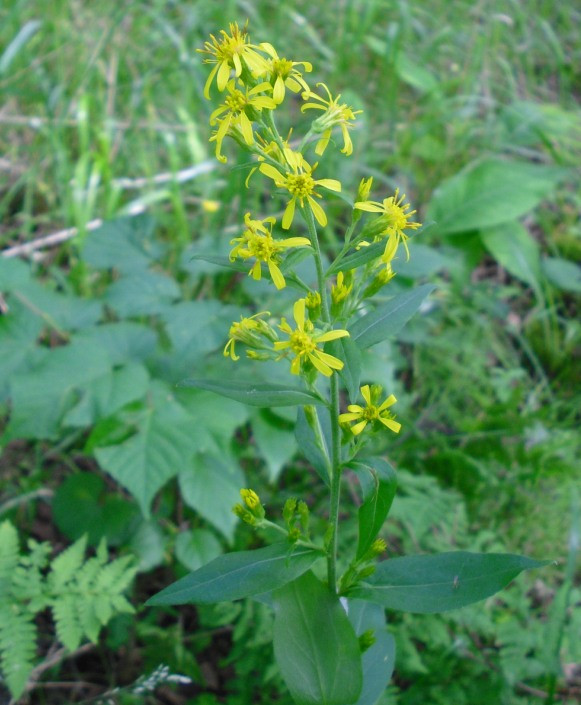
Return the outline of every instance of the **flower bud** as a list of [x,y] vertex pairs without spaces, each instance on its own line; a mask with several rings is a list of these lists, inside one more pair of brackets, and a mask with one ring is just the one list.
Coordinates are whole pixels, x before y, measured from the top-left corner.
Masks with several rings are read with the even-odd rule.
[[375,633],[373,629],[368,629],[359,636],[358,640],[361,653],[363,653],[375,644],[376,640]]
[[297,502],[296,498],[290,498],[286,500],[284,505],[282,515],[285,522],[289,525],[293,518],[297,507]]

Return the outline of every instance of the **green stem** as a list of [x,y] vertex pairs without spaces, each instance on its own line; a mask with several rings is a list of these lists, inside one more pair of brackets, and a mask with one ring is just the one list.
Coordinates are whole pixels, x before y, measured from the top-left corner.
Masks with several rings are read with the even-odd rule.
[[[329,522],[332,528],[332,532],[327,555],[327,567],[329,588],[335,593],[337,589],[337,573],[336,569],[338,538],[338,522],[340,497],[341,463],[339,415],[339,385],[337,372],[333,372],[330,379],[331,399],[330,409],[332,441],[331,456],[331,473],[330,477],[331,487]],[[331,320],[328,295],[322,262],[322,257],[313,215],[309,207],[300,209],[307,225],[314,252],[314,256],[319,290],[321,295],[322,318],[325,323],[330,324]]]

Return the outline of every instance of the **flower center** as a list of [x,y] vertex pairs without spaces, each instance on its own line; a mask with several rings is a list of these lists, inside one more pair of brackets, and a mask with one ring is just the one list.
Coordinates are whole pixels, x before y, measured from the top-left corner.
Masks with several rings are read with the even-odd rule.
[[231,94],[225,98],[225,104],[231,112],[232,114],[237,115],[243,111],[247,104],[246,96],[242,92],[238,90],[234,90],[232,94]]
[[386,207],[386,215],[390,226],[391,226],[397,230],[402,230],[407,227],[408,217],[404,211],[401,207],[394,204],[391,204]]
[[280,58],[282,59],[274,60],[273,63],[272,72],[277,75],[280,75],[284,80],[288,77],[292,70],[293,65],[291,61],[284,58]]
[[292,195],[300,198],[304,198],[312,193],[314,188],[314,181],[309,174],[288,174],[286,181],[287,181],[286,186],[288,190]]
[[370,405],[365,408],[362,414],[362,418],[366,420],[371,421],[379,418],[378,408],[374,405]]
[[232,37],[225,35],[223,39],[218,40],[218,43],[215,49],[215,53],[218,60],[231,60],[236,53],[241,54],[245,47],[246,38],[238,31],[234,31]]
[[261,236],[255,236],[249,240],[248,248],[252,255],[259,260],[267,262],[271,259],[276,252],[276,247],[272,238]]
[[297,355],[311,352],[317,347],[310,336],[304,332],[296,329],[290,336],[290,346],[292,351]]

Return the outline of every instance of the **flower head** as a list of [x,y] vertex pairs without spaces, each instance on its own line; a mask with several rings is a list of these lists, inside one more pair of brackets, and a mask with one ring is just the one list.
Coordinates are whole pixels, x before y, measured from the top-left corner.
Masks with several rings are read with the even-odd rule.
[[218,38],[210,34],[211,41],[206,41],[203,49],[198,49],[197,52],[209,54],[211,58],[204,58],[204,63],[215,64],[206,82],[204,89],[204,98],[210,99],[210,87],[215,76],[219,92],[224,90],[230,77],[231,70],[234,69],[236,77],[240,77],[243,69],[243,61],[252,72],[261,72],[264,68],[265,60],[256,50],[258,46],[248,43],[246,26],[240,29],[237,23],[229,23],[230,34],[224,30],[220,31]]
[[231,79],[226,85],[227,95],[224,101],[210,116],[210,125],[219,125],[216,132],[209,141],[216,141],[216,157],[219,161],[226,162],[226,158],[221,153],[222,142],[228,132],[234,135],[239,135],[247,145],[254,144],[254,138],[252,126],[253,111],[260,112],[263,108],[274,109],[276,105],[271,97],[258,94],[272,90],[271,84],[264,82],[250,89],[245,87],[243,91],[236,87],[235,79]]
[[284,174],[275,167],[265,162],[260,165],[260,171],[272,179],[278,187],[287,189],[291,195],[291,199],[287,205],[282,220],[282,229],[289,229],[293,221],[296,203],[298,199],[302,208],[306,199],[318,223],[324,227],[327,223],[326,213],[313,197],[322,198],[315,190],[315,186],[321,186],[330,190],[340,192],[341,188],[340,181],[333,179],[326,179],[314,180],[312,174],[317,166],[316,162],[312,167],[307,163],[299,152],[294,152],[289,149],[284,154],[290,168],[281,167],[285,170]]
[[267,264],[271,277],[277,289],[282,289],[287,285],[279,266],[284,250],[294,247],[302,247],[310,245],[309,239],[305,237],[293,237],[282,240],[275,240],[272,236],[272,227],[276,220],[273,216],[262,220],[252,220],[249,213],[245,213],[245,220],[246,228],[241,237],[232,239],[230,245],[236,245],[230,254],[231,262],[238,257],[244,260],[254,258],[255,262],[249,273],[256,280],[260,280],[262,272],[261,265],[262,261]]
[[341,152],[348,156],[352,154],[353,148],[351,139],[348,130],[353,127],[353,122],[358,114],[362,113],[362,110],[354,110],[345,103],[340,103],[341,93],[333,98],[327,86],[323,83],[316,83],[326,91],[328,98],[324,98],[309,90],[305,91],[302,97],[306,100],[313,100],[318,102],[308,102],[302,106],[301,111],[312,109],[320,110],[324,113],[313,122],[312,130],[323,134],[317,143],[315,151],[319,156],[323,154],[330,140],[333,127],[340,126],[344,143]]
[[261,76],[267,73],[270,75],[270,80],[273,87],[273,99],[277,105],[283,102],[285,95],[285,87],[296,93],[303,91],[309,91],[309,87],[303,78],[301,71],[294,67],[302,65],[305,72],[312,72],[312,65],[308,62],[296,62],[280,57],[274,48],[270,43],[261,43],[259,48],[269,55],[270,59],[266,60],[264,67],[257,75]]
[[312,323],[305,319],[305,299],[299,299],[294,305],[293,313],[297,328],[293,330],[283,317],[279,329],[289,336],[289,341],[274,342],[274,350],[283,351],[283,356],[289,353],[295,354],[290,369],[292,374],[300,374],[301,362],[308,359],[317,370],[326,376],[331,376],[334,370],[342,370],[343,362],[337,358],[324,352],[317,347],[318,344],[344,337],[349,336],[348,330],[334,330],[315,334]]
[[380,405],[376,405],[377,401],[377,397],[381,394],[381,388],[377,388],[372,391],[369,385],[364,385],[359,389],[366,403],[365,407],[358,405],[348,405],[348,413],[340,414],[339,419],[340,423],[348,423],[358,421],[350,429],[354,435],[358,435],[364,430],[368,423],[379,422],[394,432],[398,434],[401,428],[401,424],[395,421],[393,415],[388,409],[397,401],[394,395],[389,395],[387,399]]
[[262,348],[266,347],[262,338],[266,338],[270,340],[276,339],[276,334],[272,328],[260,318],[271,314],[267,311],[261,311],[249,317],[241,317],[240,321],[233,322],[229,331],[229,339],[225,345],[223,353],[225,357],[230,357],[234,362],[240,359],[235,350],[235,346],[236,342],[240,342],[248,346],[255,348]]
[[397,238],[397,245],[401,239],[406,251],[407,259],[409,259],[409,252],[407,244],[408,237],[404,232],[405,229],[412,230],[421,227],[421,223],[415,222],[410,222],[410,218],[418,211],[415,210],[407,212],[411,204],[404,204],[405,198],[405,193],[399,198],[399,189],[396,189],[394,196],[389,197],[380,202],[372,201],[368,200],[356,202],[353,208],[370,212],[380,213],[383,215],[378,220],[378,226],[381,226],[380,231],[380,236],[390,236],[395,235]]
[[336,284],[332,286],[331,294],[332,300],[334,304],[338,304],[344,301],[347,297],[353,288],[353,283],[346,283],[345,279],[345,275],[342,271],[337,274]]

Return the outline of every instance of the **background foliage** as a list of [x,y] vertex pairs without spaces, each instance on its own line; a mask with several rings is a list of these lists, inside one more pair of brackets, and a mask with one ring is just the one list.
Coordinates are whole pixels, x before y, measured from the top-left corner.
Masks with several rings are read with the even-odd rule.
[[[251,309],[253,294],[243,274],[224,272],[210,258],[226,254],[246,210],[262,213],[260,187],[244,188],[247,164],[224,170],[213,161],[206,128],[210,107],[200,94],[207,74],[194,50],[227,19],[249,20],[253,37],[275,43],[281,55],[314,62],[316,75],[364,110],[351,158],[326,157],[340,180],[353,184],[371,174],[387,191],[400,186],[428,226],[411,244],[411,262],[395,262],[396,284],[437,283],[430,307],[399,334],[400,343],[378,344],[361,362],[366,375],[396,391],[403,431],[387,450],[398,471],[399,489],[384,533],[391,554],[435,550],[506,550],[560,560],[560,565],[524,579],[494,600],[442,616],[388,615],[397,645],[396,680],[379,703],[493,703],[574,702],[579,694],[579,589],[574,577],[580,515],[573,491],[578,484],[580,231],[577,163],[581,155],[579,11],[573,2],[414,2],[374,0],[325,3],[206,2],[50,3],[9,0],[0,9],[0,240],[3,250],[65,228],[78,228],[77,236],[26,258],[0,257],[0,403],[3,416],[0,514],[19,529],[21,549],[29,539],[49,542],[55,554],[86,534],[88,545],[137,560],[140,571],[129,598],[139,614],[112,618],[96,649],[78,650],[61,665],[50,662],[60,635],[48,612],[36,615],[37,653],[26,652],[44,682],[88,682],[73,688],[40,686],[30,695],[34,702],[80,702],[106,691],[120,703],[165,702],[169,688],[185,703],[290,702],[272,660],[272,618],[266,605],[250,602],[176,610],[142,609],[143,600],[158,589],[230,548],[243,549],[256,539],[238,526],[230,510],[240,486],[255,485],[274,512],[291,496],[303,496],[312,507],[320,502],[310,469],[296,456],[294,410],[261,411],[200,390],[174,386],[185,377],[219,376],[229,363],[220,356],[230,322]],[[279,312],[266,282],[260,307]],[[341,539],[357,540],[355,512]],[[325,233],[330,251],[336,243],[330,227]]]

